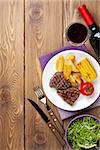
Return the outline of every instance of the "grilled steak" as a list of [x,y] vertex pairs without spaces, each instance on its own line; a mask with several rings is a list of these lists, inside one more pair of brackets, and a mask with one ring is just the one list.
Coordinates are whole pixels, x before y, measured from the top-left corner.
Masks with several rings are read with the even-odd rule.
[[57,89],[58,90],[62,90],[67,89],[73,86],[71,85],[70,81],[65,79],[63,73],[59,72],[56,72],[53,76],[50,81],[50,87],[53,87]]
[[62,97],[64,101],[66,101],[68,104],[73,105],[75,101],[76,101],[80,94],[80,92],[78,88],[72,86],[72,85],[68,79],[67,81],[64,77],[63,73],[59,72],[56,72],[51,79],[49,85],[50,83],[50,87],[52,87],[56,89],[58,94],[58,95]]
[[65,101],[71,105],[73,105],[75,101],[76,101],[80,94],[80,92],[78,88],[72,87],[70,88],[69,88],[65,90],[57,90],[58,95],[62,97],[64,100]]

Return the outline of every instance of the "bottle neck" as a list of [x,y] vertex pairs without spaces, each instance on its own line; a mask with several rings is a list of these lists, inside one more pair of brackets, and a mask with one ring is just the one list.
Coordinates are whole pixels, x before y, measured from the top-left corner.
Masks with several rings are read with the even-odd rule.
[[78,7],[78,9],[80,13],[84,19],[87,24],[89,28],[92,32],[96,32],[99,31],[99,28],[96,24],[93,18],[88,10],[85,5],[81,5],[83,6]]
[[98,29],[98,25],[97,27],[96,23],[92,23],[94,24],[89,25],[89,29],[93,32],[96,32]]
[[86,7],[86,5],[81,5],[83,6],[78,7],[78,9],[80,13],[89,27],[90,26],[94,23],[94,20],[90,13]]

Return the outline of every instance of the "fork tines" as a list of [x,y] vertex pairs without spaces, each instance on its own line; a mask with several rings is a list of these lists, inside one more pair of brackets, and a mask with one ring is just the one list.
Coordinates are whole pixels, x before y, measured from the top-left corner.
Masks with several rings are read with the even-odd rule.
[[35,87],[33,89],[36,95],[40,100],[45,97],[44,93],[43,92],[39,86]]

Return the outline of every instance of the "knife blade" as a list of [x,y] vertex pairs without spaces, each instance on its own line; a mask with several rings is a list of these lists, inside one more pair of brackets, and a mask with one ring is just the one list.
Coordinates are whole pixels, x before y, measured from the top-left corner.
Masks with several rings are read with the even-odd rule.
[[32,100],[28,98],[28,100],[35,108],[39,113],[46,123],[48,123],[50,121],[48,117],[47,116],[37,104]]
[[28,98],[28,101],[33,105],[31,106],[35,106],[34,107],[38,112],[43,119],[51,130],[58,140],[63,147],[66,143],[64,137],[62,139],[62,137],[58,131],[55,127],[52,122],[48,117],[38,105],[32,100]]

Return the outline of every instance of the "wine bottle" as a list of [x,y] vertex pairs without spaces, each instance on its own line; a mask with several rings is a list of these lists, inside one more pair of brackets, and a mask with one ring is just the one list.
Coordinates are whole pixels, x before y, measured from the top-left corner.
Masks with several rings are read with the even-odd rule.
[[81,5],[83,6],[78,7],[78,9],[80,13],[84,19],[88,26],[91,31],[90,39],[90,43],[92,46],[97,55],[100,57],[100,29],[95,22],[93,18],[89,12],[85,5]]

